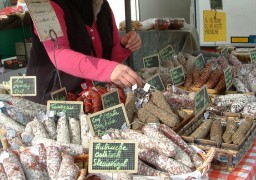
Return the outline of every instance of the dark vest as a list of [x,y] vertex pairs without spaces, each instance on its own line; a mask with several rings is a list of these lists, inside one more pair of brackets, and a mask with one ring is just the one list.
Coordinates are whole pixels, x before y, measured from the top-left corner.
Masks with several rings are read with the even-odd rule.
[[[31,51],[31,57],[28,63],[26,75],[36,76],[37,80],[37,96],[25,97],[28,99],[37,103],[46,104],[47,100],[51,100],[51,92],[55,91],[60,89],[60,84],[55,67],[49,58],[45,49],[43,45],[40,41],[37,35],[34,34],[34,30],[32,25],[32,35],[33,45]],[[62,0],[53,0],[58,3],[63,10],[65,15],[65,19],[69,41],[70,48],[75,51],[88,55],[92,55],[93,49],[91,39],[85,27],[85,25],[81,17],[77,12],[73,5],[68,1],[64,3]],[[103,58],[107,59],[111,58],[112,49],[113,45],[113,34],[112,17],[110,8],[108,2],[104,0],[99,13],[97,17],[97,26],[102,43],[103,53]],[[67,92],[77,93],[82,91],[81,87],[81,83],[86,80],[79,78],[75,77],[63,72],[59,71],[61,82],[63,87],[66,87]],[[69,63],[72,63],[71,59]]]

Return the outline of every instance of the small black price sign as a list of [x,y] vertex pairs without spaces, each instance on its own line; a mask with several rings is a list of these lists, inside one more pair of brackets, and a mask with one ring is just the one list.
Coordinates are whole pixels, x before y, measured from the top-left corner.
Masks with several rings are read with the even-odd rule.
[[81,101],[56,101],[51,100],[47,101],[47,111],[53,111],[55,115],[59,116],[58,115],[58,113],[63,112],[65,113],[67,117],[71,117],[74,118],[79,119],[79,116],[82,111],[83,113],[83,102]]
[[179,66],[170,70],[171,76],[172,81],[174,86],[178,86],[184,83],[185,79],[185,75],[183,69],[183,67],[181,66]]
[[170,61],[172,57],[175,53],[171,45],[168,45],[168,46],[161,50],[159,53],[163,60],[168,61]]
[[93,86],[95,87],[99,86],[102,87],[106,87],[106,83],[97,81],[92,81]]
[[113,129],[117,129],[122,130],[120,129],[126,128],[130,126],[129,123],[125,109],[123,104],[119,104],[119,105],[114,106],[103,110],[92,114],[88,116],[88,123],[91,131],[93,135],[95,135],[101,138],[108,130]]
[[195,66],[198,70],[202,70],[205,66],[205,61],[203,56],[201,52],[196,58],[195,62]]
[[138,165],[138,142],[134,140],[101,140],[97,139],[99,140],[91,140],[89,144],[89,158],[88,169],[89,173],[104,173],[108,172],[117,173],[121,172],[132,173],[137,173]]
[[110,91],[109,92],[102,95],[101,96],[102,103],[103,105],[103,109],[104,109],[120,104],[120,100],[119,96],[118,91],[119,90],[115,89]]
[[36,96],[36,76],[14,76],[10,77],[10,85],[11,83],[10,94],[13,96]]
[[196,115],[203,111],[209,104],[210,102],[209,96],[207,91],[206,86],[204,86],[196,93],[195,98],[195,113]]
[[216,10],[214,9],[218,9],[222,10],[223,8],[223,4],[222,0],[210,0],[210,8]]
[[225,47],[221,50],[221,55],[225,57],[227,61],[228,59],[228,49],[229,48]]
[[256,63],[256,49],[253,49],[249,51],[250,55],[250,58],[252,63]]
[[229,67],[225,69],[224,72],[226,86],[226,90],[228,90],[232,85],[232,75],[231,68]]
[[160,91],[164,91],[165,89],[165,87],[159,74],[155,74],[155,75],[148,79],[147,82],[147,83],[156,89]]
[[56,100],[62,101],[66,101],[67,99],[67,92],[65,87],[63,88],[62,88],[58,90],[51,93],[51,96],[52,100],[58,101]]
[[159,54],[154,54],[156,55],[146,56],[148,57],[143,57],[143,60],[144,68],[159,67],[160,65],[159,58]]

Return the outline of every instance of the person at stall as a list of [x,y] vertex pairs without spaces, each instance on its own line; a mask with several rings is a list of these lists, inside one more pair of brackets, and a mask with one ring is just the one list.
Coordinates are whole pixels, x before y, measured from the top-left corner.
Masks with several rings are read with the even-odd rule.
[[103,82],[111,82],[122,88],[126,87],[130,87],[135,84],[142,87],[142,81],[135,71],[123,63],[131,53],[137,50],[141,47],[141,40],[139,35],[134,31],[129,32],[120,37],[112,10],[107,0],[51,0],[51,4],[57,16],[63,32],[63,36],[50,40],[40,42],[36,29],[33,25],[32,40],[31,57],[28,62],[26,75],[32,76],[36,76],[37,80],[37,95],[26,98],[30,100],[42,104],[46,104],[47,100],[51,99],[51,92],[55,91],[63,87],[67,88],[67,92],[78,93],[82,91],[81,84],[85,82],[87,86],[91,86],[91,80]]

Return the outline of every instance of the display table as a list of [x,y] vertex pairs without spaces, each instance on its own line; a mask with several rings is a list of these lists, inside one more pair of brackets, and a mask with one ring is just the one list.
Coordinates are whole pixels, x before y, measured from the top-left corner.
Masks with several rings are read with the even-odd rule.
[[224,180],[228,179],[251,180],[255,180],[256,178],[256,139],[255,139],[252,146],[245,155],[241,161],[237,166],[233,172],[231,173],[225,171],[213,170],[211,168],[208,174],[210,180]]
[[[133,63],[132,64],[134,70],[139,71],[143,66],[143,60],[142,62],[143,57],[149,56],[155,54],[156,54],[164,48],[169,45],[172,45],[173,48],[176,53],[181,52],[185,54],[187,53],[190,54],[200,51],[199,38],[197,30],[194,26],[187,24],[180,30],[166,30],[160,31],[154,30],[142,31],[138,31],[136,32],[140,35],[142,42],[142,47],[138,50],[132,54]],[[120,32],[121,36],[125,32]]]

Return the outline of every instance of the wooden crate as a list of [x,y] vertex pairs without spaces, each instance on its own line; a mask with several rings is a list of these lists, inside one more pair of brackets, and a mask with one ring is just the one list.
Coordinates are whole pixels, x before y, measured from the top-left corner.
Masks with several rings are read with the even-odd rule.
[[202,121],[203,121],[201,117],[202,117],[203,113],[201,113],[201,114],[197,116],[180,130],[178,134],[188,143],[194,144],[203,150],[207,151],[208,150],[212,147],[216,147],[216,155],[213,160],[211,164],[213,169],[219,169],[227,171],[232,172],[252,145],[254,140],[256,136],[256,122],[254,122],[253,126],[252,126],[243,139],[238,145],[226,143],[222,143],[219,145],[214,141],[206,139],[196,139],[189,136],[192,132],[201,125]]

